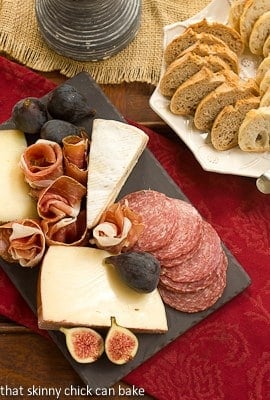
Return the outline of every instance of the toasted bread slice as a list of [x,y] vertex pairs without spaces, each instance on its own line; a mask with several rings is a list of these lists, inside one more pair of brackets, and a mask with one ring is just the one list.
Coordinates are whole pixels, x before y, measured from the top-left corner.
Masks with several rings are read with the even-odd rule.
[[146,146],[148,141],[148,136],[140,129],[122,122],[112,120],[98,119],[94,119],[92,133],[89,160],[89,168],[87,186],[87,193],[86,216],[88,229],[93,228],[98,222],[102,214],[108,206],[114,202],[126,180],[133,169]]
[[239,130],[238,141],[240,149],[244,151],[253,152],[264,152],[270,150],[270,107],[259,107],[258,109],[252,110],[247,113],[242,124],[241,125]]
[[261,95],[260,107],[270,107],[270,86],[265,92],[263,95],[262,97]]
[[195,44],[189,47],[183,51],[180,55],[180,57],[188,53],[189,52],[202,56],[214,55],[218,55],[224,62],[226,62],[231,70],[238,74],[239,72],[239,61],[237,55],[232,51],[227,47],[229,46],[219,44],[217,45],[213,45],[201,44],[197,41]]
[[[225,70],[215,73],[210,70],[206,67],[203,67],[200,71],[187,80],[181,85],[177,89],[172,98],[170,104],[170,109],[172,113],[179,115],[185,116],[194,115],[196,109],[200,101],[207,95],[214,90],[219,86],[224,83],[229,75],[235,75],[232,71]],[[237,76],[234,78],[237,79]]]
[[257,69],[256,76],[255,78],[258,85],[260,85],[260,84],[266,73],[270,68],[270,54],[268,57],[264,58],[260,64]]
[[189,25],[195,32],[200,33],[205,32],[216,36],[227,44],[228,47],[234,52],[239,55],[243,52],[244,48],[244,44],[240,35],[236,30],[229,26],[218,22],[211,22],[204,18],[200,22]]
[[192,28],[187,28],[184,32],[179,35],[166,46],[164,53],[164,58],[166,65],[170,64],[186,49],[196,43],[205,44],[209,45],[218,44],[225,45],[225,42],[216,36],[204,32],[200,33],[196,33]]
[[210,56],[204,57],[188,52],[187,54],[174,61],[167,69],[161,79],[159,85],[159,89],[162,95],[169,97],[173,96],[176,90],[182,83],[188,79],[193,75],[198,72],[205,66],[206,66],[214,72],[220,71],[225,69],[229,69],[228,65],[218,56]]
[[240,32],[240,18],[247,0],[234,0],[231,5],[229,13],[228,22],[229,26],[230,26],[238,32]]
[[263,55],[264,57],[268,57],[270,54],[270,33],[269,35],[266,39],[263,46]]
[[221,151],[227,150],[237,146],[238,144],[238,132],[241,125],[248,111],[258,108],[260,103],[260,97],[251,96],[244,99],[238,100],[234,106],[232,105],[225,106],[217,116],[212,127],[211,132],[211,141],[214,148]]
[[258,88],[253,78],[246,82],[240,80],[240,77],[238,81],[226,82],[220,86],[204,98],[199,104],[196,110],[194,118],[194,123],[196,128],[203,131],[211,131],[214,121],[217,116],[224,107],[228,105],[234,105],[236,101],[250,96],[251,95],[258,96],[259,92]]
[[260,95],[263,96],[270,86],[270,68],[264,75],[264,76],[261,81],[260,84],[259,89],[260,87]]
[[270,1],[268,0],[248,0],[244,7],[243,12],[240,18],[240,32],[243,42],[248,46],[251,33],[256,20],[265,13],[269,11],[270,11]]
[[252,53],[258,55],[263,55],[263,51],[264,45],[266,40],[270,34],[270,11],[263,13],[257,20],[256,20],[251,32],[249,40],[249,48]]

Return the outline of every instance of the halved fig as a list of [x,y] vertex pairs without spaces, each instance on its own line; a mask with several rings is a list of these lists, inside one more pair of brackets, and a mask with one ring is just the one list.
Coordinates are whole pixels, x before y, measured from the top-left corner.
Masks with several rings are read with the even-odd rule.
[[104,341],[101,335],[93,329],[84,327],[65,328],[61,327],[60,331],[65,334],[66,338],[66,344],[69,351],[74,360],[80,363],[90,363],[94,362],[99,359],[104,351]]
[[110,361],[114,363],[119,365],[124,364],[132,360],[135,356],[137,352],[138,348],[138,340],[134,333],[128,329],[117,324],[115,317],[111,317],[111,326],[106,336],[105,341],[105,350],[106,354]]

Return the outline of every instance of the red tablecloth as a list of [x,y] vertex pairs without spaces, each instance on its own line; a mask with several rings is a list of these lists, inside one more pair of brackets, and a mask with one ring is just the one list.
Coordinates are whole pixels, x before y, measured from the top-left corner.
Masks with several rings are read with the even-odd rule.
[[[270,400],[270,203],[270,197],[259,193],[256,188],[254,179],[206,172],[202,169],[186,146],[174,135],[166,137],[144,128],[149,137],[149,148],[174,180],[208,222],[213,225],[226,245],[250,275],[252,282],[251,286],[223,307],[173,342],[123,379],[128,383],[144,388],[149,394],[161,400]],[[15,102],[24,96],[42,96],[54,87],[53,83],[20,66],[0,57],[0,122],[7,119]],[[0,268],[0,313],[38,332],[35,317],[4,273]]]

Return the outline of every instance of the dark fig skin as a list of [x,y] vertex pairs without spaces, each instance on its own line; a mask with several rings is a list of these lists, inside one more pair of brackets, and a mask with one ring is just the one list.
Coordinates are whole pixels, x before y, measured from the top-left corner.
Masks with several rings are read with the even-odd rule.
[[40,129],[48,119],[46,107],[38,98],[32,97],[28,97],[21,100],[16,103],[13,108],[11,117],[17,129],[29,134],[35,134],[39,133]]
[[123,281],[130,287],[135,290],[139,292],[145,293],[149,293],[153,291],[157,287],[159,280],[161,267],[159,262],[154,256],[149,253],[145,252],[138,252],[133,251],[129,252],[123,253],[114,256],[110,256],[105,258],[105,263],[113,265]]
[[82,119],[89,116],[93,116],[94,112],[87,103],[87,99],[72,86],[68,84],[62,84],[53,91],[50,96],[47,103],[47,110],[50,115],[53,119],[58,119],[74,123],[78,122]]
[[61,145],[63,139],[67,136],[72,135],[76,136],[80,136],[81,133],[86,131],[83,128],[75,126],[75,125],[69,122],[61,120],[54,119],[47,121],[42,127],[40,133],[40,138],[56,142]]

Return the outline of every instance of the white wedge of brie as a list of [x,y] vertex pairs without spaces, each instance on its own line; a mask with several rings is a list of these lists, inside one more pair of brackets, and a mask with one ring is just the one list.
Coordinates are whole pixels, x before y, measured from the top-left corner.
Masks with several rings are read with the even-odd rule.
[[108,328],[111,323],[111,316],[115,317],[118,324],[137,331],[162,333],[168,330],[165,308],[157,289],[150,293],[140,293],[128,287],[120,278],[112,265],[106,265],[102,260],[111,254],[106,251],[87,247],[62,246],[50,246],[43,260],[40,274],[38,294],[38,320],[40,328],[49,329],[57,329],[61,326],[86,326],[100,328]]
[[122,122],[113,120],[95,119],[93,122],[93,126],[89,158],[89,167],[87,189],[87,227],[91,230],[98,222],[102,213],[110,204],[114,202],[122,187],[133,169],[146,146],[148,141],[148,136],[140,129]]

